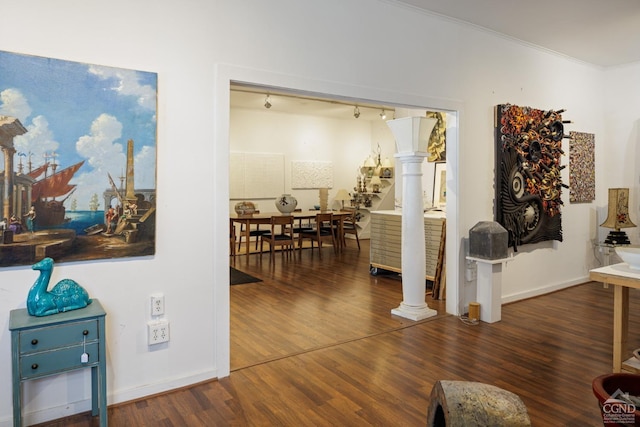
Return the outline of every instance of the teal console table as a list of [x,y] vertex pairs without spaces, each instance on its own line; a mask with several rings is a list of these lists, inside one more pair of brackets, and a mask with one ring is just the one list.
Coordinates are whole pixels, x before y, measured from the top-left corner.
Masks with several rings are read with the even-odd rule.
[[29,316],[27,309],[11,310],[9,328],[11,332],[12,346],[13,412],[14,427],[22,427],[22,383],[29,380],[78,369],[91,367],[92,387],[92,416],[100,415],[100,427],[107,427],[106,361],[105,320],[106,313],[98,300],[94,298],[92,303],[85,308],[42,317]]

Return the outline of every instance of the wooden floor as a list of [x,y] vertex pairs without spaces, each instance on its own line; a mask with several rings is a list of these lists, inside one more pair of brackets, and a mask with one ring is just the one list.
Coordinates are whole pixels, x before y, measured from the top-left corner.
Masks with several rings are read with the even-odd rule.
[[[236,258],[231,265],[264,280],[257,283],[231,286],[231,375],[218,381],[211,381],[181,390],[109,408],[109,426],[127,426],[425,426],[430,391],[437,380],[457,380],[486,382],[518,394],[526,405],[533,426],[602,426],[597,402],[591,390],[591,381],[597,376],[611,371],[613,290],[595,282],[503,306],[501,323],[468,325],[454,316],[443,314],[444,302],[427,300],[441,314],[425,321],[413,322],[389,314],[402,300],[401,282],[394,276],[368,275],[368,241],[364,241],[360,252],[350,240],[348,248],[337,257],[329,247],[323,249],[323,259],[308,249],[290,259],[277,253],[273,264],[267,254]],[[640,348],[640,293],[631,290],[630,348]],[[45,426],[97,426],[97,421],[84,414],[41,425]],[[543,272],[539,280],[551,280],[552,274]]]

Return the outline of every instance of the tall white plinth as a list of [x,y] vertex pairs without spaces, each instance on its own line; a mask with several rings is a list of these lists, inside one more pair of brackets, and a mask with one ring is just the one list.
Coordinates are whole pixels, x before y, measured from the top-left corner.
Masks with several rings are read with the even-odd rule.
[[480,305],[480,320],[489,323],[497,322],[501,320],[501,292],[502,266],[508,259],[501,259],[493,260],[474,257],[467,257],[467,259],[476,262],[477,270],[477,301]]
[[402,214],[401,257],[403,300],[399,307],[391,310],[392,314],[416,321],[437,315],[437,311],[429,308],[425,301],[426,293],[425,277],[426,273],[425,266],[424,218],[422,193],[422,163],[427,155],[426,144],[436,120],[419,117],[392,120],[387,122],[395,136],[398,152],[395,156],[402,164],[402,178],[403,182],[402,201]]

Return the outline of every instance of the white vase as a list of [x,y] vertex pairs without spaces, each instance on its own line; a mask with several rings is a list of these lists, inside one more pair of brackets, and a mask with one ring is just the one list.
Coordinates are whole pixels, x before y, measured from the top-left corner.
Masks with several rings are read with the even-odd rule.
[[292,212],[296,209],[297,205],[297,199],[290,194],[283,194],[277,198],[275,202],[275,205],[279,212],[284,214],[288,214]]

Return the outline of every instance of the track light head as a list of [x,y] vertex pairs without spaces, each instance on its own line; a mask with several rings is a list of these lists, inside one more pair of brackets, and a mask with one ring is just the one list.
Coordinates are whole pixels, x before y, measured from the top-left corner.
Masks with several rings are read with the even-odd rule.
[[386,113],[384,109],[383,109],[381,113],[380,114],[381,119],[384,120],[386,119]]
[[270,109],[272,105],[270,101],[270,95],[267,95],[265,99],[265,103],[264,104],[265,108]]
[[355,106],[354,111],[354,116],[356,119],[360,117],[360,112],[358,106]]

